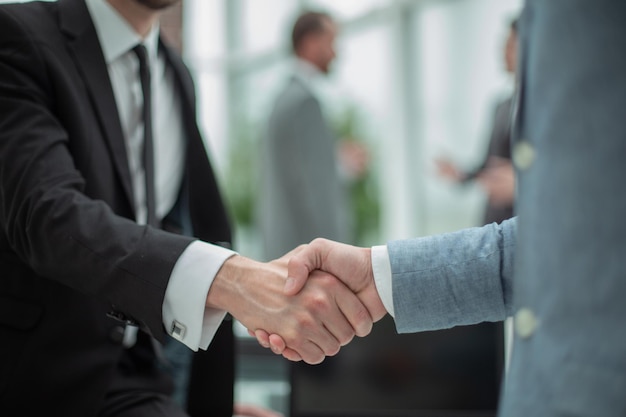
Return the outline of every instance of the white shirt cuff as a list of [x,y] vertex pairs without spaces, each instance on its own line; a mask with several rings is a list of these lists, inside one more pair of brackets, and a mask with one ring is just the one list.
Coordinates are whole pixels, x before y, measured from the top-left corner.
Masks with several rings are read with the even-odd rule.
[[377,290],[383,304],[388,313],[393,317],[395,316],[393,301],[392,276],[391,267],[388,251],[386,246],[373,246],[371,250],[372,269]]
[[224,311],[206,307],[206,299],[210,288],[217,273],[223,265],[224,261],[237,253],[219,246],[200,241],[195,241],[186,248],[177,261],[173,269],[166,291],[162,309],[163,323],[168,334],[195,351],[199,349],[207,349],[210,343],[226,314]]

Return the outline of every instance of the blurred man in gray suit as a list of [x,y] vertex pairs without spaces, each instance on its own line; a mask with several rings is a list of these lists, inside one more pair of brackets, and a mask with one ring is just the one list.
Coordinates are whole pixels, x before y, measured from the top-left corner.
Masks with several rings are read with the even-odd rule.
[[334,43],[337,33],[337,26],[328,14],[307,11],[295,21],[292,33],[292,45],[295,56],[294,71],[283,90],[278,96],[268,122],[267,131],[262,144],[262,162],[259,210],[259,222],[264,241],[265,257],[271,259],[315,238],[321,236],[344,242],[349,238],[350,229],[345,184],[340,173],[336,151],[338,142],[324,114],[320,101],[316,93],[316,82],[328,72],[335,57]]
[[[623,122],[626,97],[626,2],[611,0],[528,0],[520,22],[520,89],[512,152],[518,175],[517,219],[438,236],[392,242],[370,250],[318,240],[290,261],[290,286],[293,293],[311,269],[320,268],[345,279],[376,318],[386,311],[393,315],[399,332],[414,332],[514,317],[515,342],[498,414],[504,417],[544,416],[549,417],[626,417],[626,223],[623,218],[626,212],[626,128]],[[294,360],[294,352],[286,349],[284,354]]]

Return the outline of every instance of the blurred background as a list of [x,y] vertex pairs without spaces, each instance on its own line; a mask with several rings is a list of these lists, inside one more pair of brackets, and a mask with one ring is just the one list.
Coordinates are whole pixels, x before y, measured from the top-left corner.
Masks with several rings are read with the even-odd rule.
[[[331,14],[341,26],[337,41],[337,57],[323,89],[324,107],[340,135],[350,134],[367,144],[371,154],[370,173],[352,192],[352,207],[357,229],[354,243],[361,245],[384,244],[387,240],[429,235],[481,224],[487,196],[477,185],[458,186],[439,177],[433,161],[441,156],[470,169],[480,163],[488,145],[495,103],[512,93],[513,80],[505,70],[502,52],[510,21],[520,12],[522,0],[184,0],[180,9],[173,11],[171,20],[162,23],[172,39],[178,41],[197,82],[201,124],[236,225],[236,249],[244,255],[261,258],[260,238],[254,215],[258,186],[258,146],[275,98],[291,69],[290,32],[295,17],[303,10],[322,10]],[[265,405],[288,414],[290,384],[288,364],[258,348],[242,329],[237,330],[240,339],[236,396],[241,401]]]
[[255,152],[274,100],[291,67],[289,37],[294,18],[303,9],[321,9],[329,12],[341,23],[336,58],[328,78],[326,104],[337,125],[351,125],[355,135],[371,145],[378,220],[372,223],[359,244],[383,243],[387,240],[432,234],[479,224],[484,206],[484,195],[475,187],[453,187],[435,174],[432,160],[443,154],[461,165],[470,167],[478,163],[485,153],[495,102],[512,92],[513,82],[504,69],[502,50],[510,21],[520,11],[520,0],[183,0],[183,53],[196,78],[200,108],[200,120],[208,139],[208,144],[238,224],[237,250],[254,257],[259,251],[255,240],[253,206],[255,199]]
[[[523,0],[184,0],[163,17],[162,31],[182,52],[195,77],[199,104],[199,120],[235,225],[235,250],[259,260],[262,256],[261,240],[254,212],[258,197],[258,163],[259,147],[271,108],[293,65],[289,39],[294,19],[304,10],[327,11],[341,27],[337,40],[337,58],[319,93],[325,111],[338,136],[354,138],[367,146],[371,155],[368,173],[350,189],[350,206],[355,225],[353,244],[368,246],[396,239],[432,235],[482,223],[486,200],[485,192],[476,184],[457,185],[438,176],[434,161],[441,157],[468,171],[481,164],[488,146],[495,105],[513,92],[514,81],[504,67],[503,50],[510,23],[519,13]],[[430,378],[442,377],[442,387],[450,387],[450,379],[445,379],[446,370],[466,367],[477,379],[459,387],[462,391],[488,377],[484,387],[497,395],[502,359],[499,350],[504,338],[502,331],[482,328],[467,336],[467,328],[447,335],[399,336],[397,343],[382,343],[397,335],[389,318],[374,328],[379,335],[344,348],[337,358],[353,359],[368,351],[367,361],[382,359],[365,371],[377,382],[372,392],[388,395],[383,384],[405,385],[405,397],[433,396],[432,378],[425,383],[406,380],[424,358],[434,358],[426,368],[443,358],[443,366],[425,373]],[[292,395],[294,376],[299,372],[290,363],[259,347],[238,324],[236,401],[269,407],[288,416],[294,395],[302,405],[317,401],[315,396],[303,397],[302,385],[309,391],[337,379],[348,391],[362,373],[351,380],[339,371],[356,367],[347,359],[342,366],[330,360],[327,368],[320,367],[308,376],[296,376],[301,390]],[[457,358],[460,351],[481,351],[469,359],[469,365],[448,358]],[[332,415],[332,411],[302,410],[299,415]],[[494,408],[493,400],[486,406],[473,404],[480,409]],[[420,346],[425,352],[410,352],[411,346]],[[390,400],[400,404],[398,394]],[[451,373],[453,380],[459,380],[459,374]]]

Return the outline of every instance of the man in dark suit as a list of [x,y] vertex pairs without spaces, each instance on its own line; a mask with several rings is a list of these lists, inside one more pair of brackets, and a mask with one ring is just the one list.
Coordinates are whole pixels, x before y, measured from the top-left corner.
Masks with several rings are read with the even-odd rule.
[[[157,21],[161,10],[178,0],[62,0],[0,6],[0,341],[0,414],[10,416],[50,415],[67,416],[186,415],[170,399],[171,381],[161,369],[165,365],[158,342],[170,336],[194,350],[209,348],[191,377],[206,376],[202,386],[193,384],[199,397],[209,400],[192,413],[224,417],[232,414],[233,355],[231,330],[227,324],[218,330],[227,311],[252,330],[265,326],[288,333],[313,364],[355,335],[368,333],[372,323],[354,295],[334,278],[320,274],[307,295],[294,302],[279,294],[286,277],[285,261],[263,264],[242,257],[223,247],[230,239],[228,220],[195,119],[195,101],[192,79],[182,61],[159,38]],[[338,302],[327,293],[344,294]]]
[[[499,223],[514,216],[514,204],[515,184],[514,169],[511,160],[511,128],[513,97],[508,97],[497,104],[494,112],[493,123],[487,153],[482,163],[477,168],[465,172],[446,159],[440,159],[436,161],[440,175],[458,183],[466,184],[476,179],[488,197],[488,203],[483,218],[483,224]],[[503,52],[505,68],[508,73],[514,76],[517,64],[517,18],[510,23],[508,33]]]

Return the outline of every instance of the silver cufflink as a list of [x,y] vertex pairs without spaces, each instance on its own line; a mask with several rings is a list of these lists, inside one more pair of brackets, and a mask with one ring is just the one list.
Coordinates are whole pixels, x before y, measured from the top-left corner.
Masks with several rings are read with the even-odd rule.
[[186,326],[175,320],[172,322],[171,331],[171,336],[176,339],[180,341],[184,338],[186,331]]

